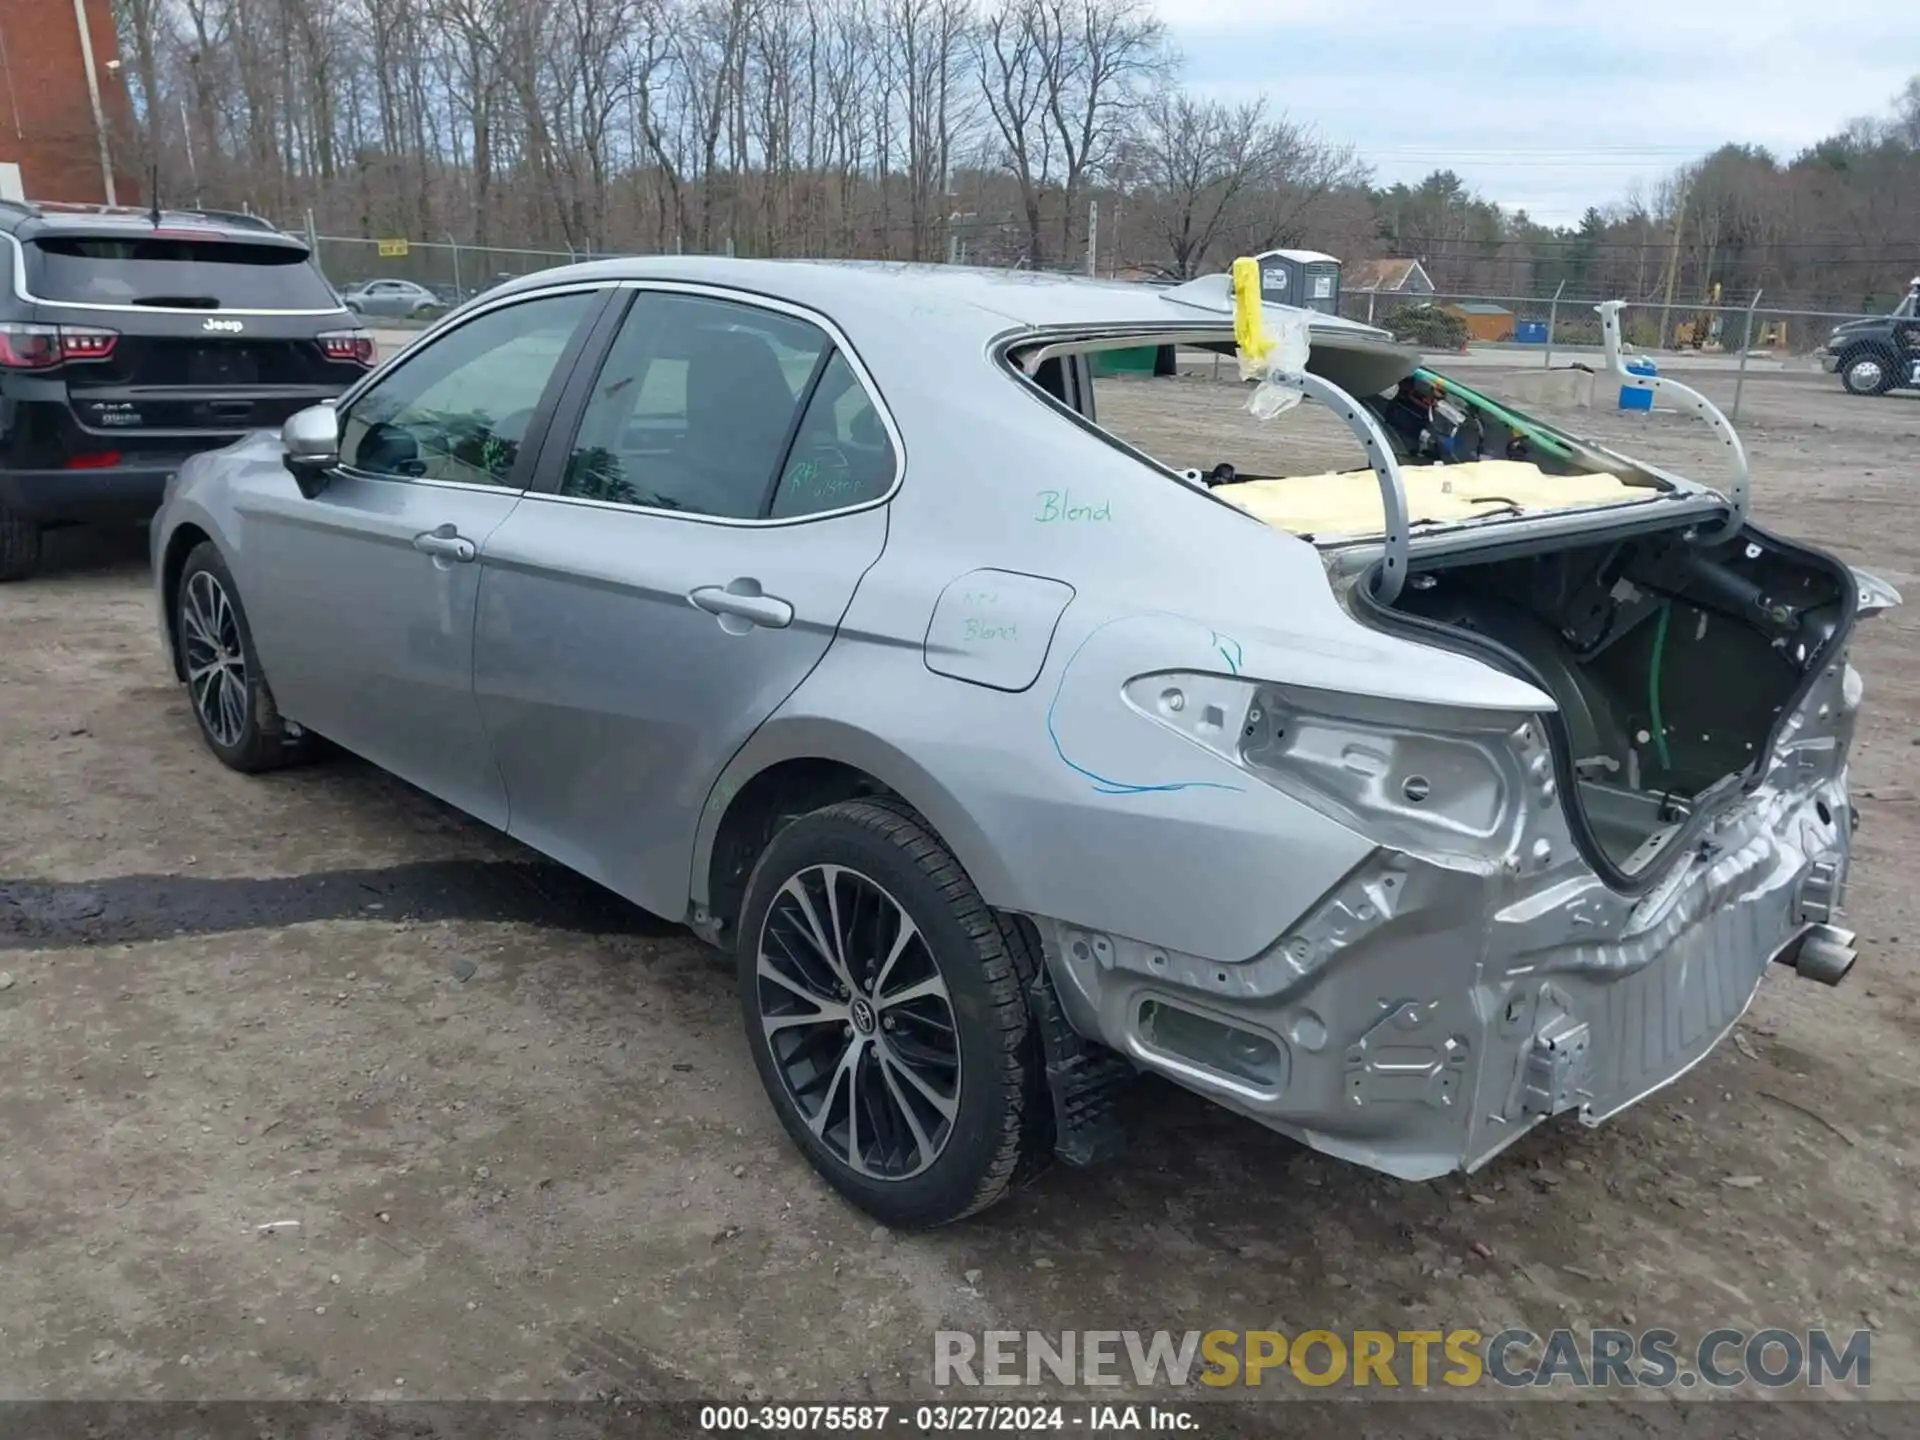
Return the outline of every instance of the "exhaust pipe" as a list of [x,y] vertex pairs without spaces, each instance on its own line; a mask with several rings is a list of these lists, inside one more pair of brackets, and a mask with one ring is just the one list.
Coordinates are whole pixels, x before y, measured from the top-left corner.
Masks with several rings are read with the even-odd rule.
[[1775,957],[1778,962],[1791,965],[1799,976],[1831,986],[1839,985],[1858,959],[1854,932],[1826,924],[1815,924],[1808,927]]

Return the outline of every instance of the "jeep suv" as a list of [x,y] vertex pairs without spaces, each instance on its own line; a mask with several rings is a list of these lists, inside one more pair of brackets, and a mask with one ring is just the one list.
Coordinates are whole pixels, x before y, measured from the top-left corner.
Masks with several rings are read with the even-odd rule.
[[0,202],[0,414],[0,580],[22,579],[38,567],[43,529],[73,523],[145,523],[158,507],[168,478],[190,454],[222,446],[343,391],[375,363],[375,345],[314,265],[307,246],[256,217],[203,211],[151,211]]

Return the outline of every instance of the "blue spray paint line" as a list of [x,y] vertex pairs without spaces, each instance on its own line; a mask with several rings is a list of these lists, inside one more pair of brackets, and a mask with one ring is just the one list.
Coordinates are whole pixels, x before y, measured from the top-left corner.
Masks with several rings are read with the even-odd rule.
[[[1128,619],[1145,618],[1140,616],[1122,616],[1104,622],[1083,638],[1063,667],[1054,693],[1049,702],[1045,717],[1046,730],[1056,755],[1063,765],[1093,782],[1094,792],[1105,795],[1132,795],[1154,793],[1170,793],[1193,789],[1210,789],[1244,794],[1245,787],[1218,782],[1194,781],[1144,785],[1112,780],[1074,762],[1065,755],[1054,722],[1054,714],[1067,677],[1082,652],[1095,636],[1109,626]],[[1238,651],[1238,643],[1229,641]],[[1216,645],[1220,637],[1213,636]]]

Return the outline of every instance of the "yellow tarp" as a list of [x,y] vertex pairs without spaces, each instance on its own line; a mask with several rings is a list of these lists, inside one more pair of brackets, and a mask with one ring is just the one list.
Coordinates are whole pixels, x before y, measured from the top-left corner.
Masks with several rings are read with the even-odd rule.
[[[1402,467],[1410,523],[1455,521],[1503,511],[1508,502],[1529,513],[1625,503],[1651,498],[1654,492],[1605,474],[1554,476],[1527,462],[1498,459],[1447,465]],[[1378,535],[1384,528],[1384,511],[1375,474],[1368,469],[1237,483],[1217,487],[1214,493],[1273,527],[1298,534]]]

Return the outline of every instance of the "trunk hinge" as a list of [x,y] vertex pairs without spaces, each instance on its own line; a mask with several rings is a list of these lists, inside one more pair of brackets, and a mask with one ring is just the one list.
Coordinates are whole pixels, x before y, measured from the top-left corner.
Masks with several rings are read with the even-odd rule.
[[1407,577],[1410,533],[1405,486],[1392,448],[1372,413],[1347,391],[1311,371],[1283,378],[1271,377],[1269,382],[1290,386],[1317,401],[1342,420],[1364,448],[1381,493],[1385,521],[1383,555],[1373,589],[1374,598],[1383,606],[1391,606],[1399,595]]
[[1729,418],[1701,393],[1672,379],[1655,375],[1640,375],[1627,370],[1621,348],[1620,313],[1626,302],[1612,299],[1594,307],[1601,318],[1606,373],[1618,379],[1623,387],[1650,391],[1665,396],[1712,427],[1726,444],[1734,481],[1727,495],[1731,511],[1722,526],[1701,528],[1694,536],[1699,541],[1718,540],[1736,533],[1745,525],[1749,508],[1749,466],[1742,443]]

